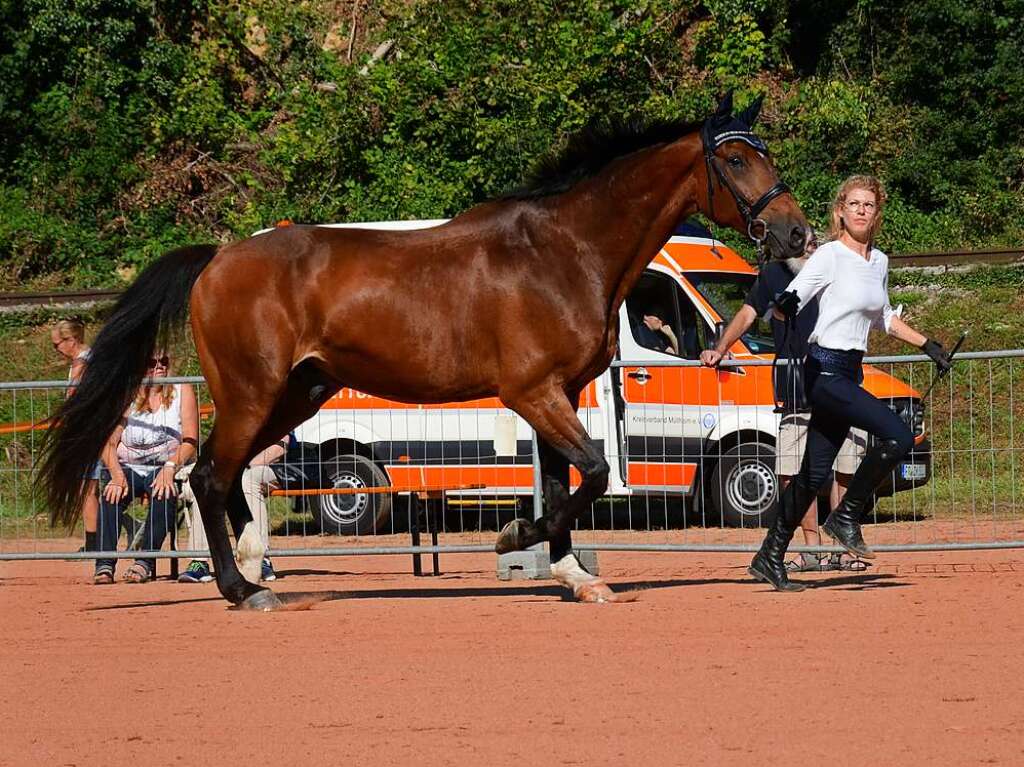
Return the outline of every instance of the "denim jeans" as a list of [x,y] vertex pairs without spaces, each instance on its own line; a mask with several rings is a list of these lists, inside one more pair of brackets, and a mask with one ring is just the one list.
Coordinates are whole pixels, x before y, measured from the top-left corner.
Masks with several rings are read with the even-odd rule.
[[[122,516],[131,502],[145,495],[149,496],[149,507],[142,533],[140,548],[144,550],[159,550],[176,518],[177,500],[174,496],[160,500],[155,498],[152,489],[153,482],[162,467],[154,467],[141,476],[133,469],[122,466],[128,487],[128,493],[115,505],[101,496],[98,524],[98,548],[103,551],[116,551]],[[116,559],[96,559],[96,570],[105,569],[114,571]],[[135,561],[145,567],[151,575],[154,571],[153,560],[138,559]]]

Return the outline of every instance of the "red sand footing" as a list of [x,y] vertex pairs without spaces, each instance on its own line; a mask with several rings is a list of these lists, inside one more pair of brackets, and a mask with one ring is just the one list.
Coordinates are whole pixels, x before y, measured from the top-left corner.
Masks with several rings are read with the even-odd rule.
[[108,765],[157,763],[307,765],[752,765],[907,765],[1024,764],[1024,609],[1024,555],[1016,551],[884,555],[869,572],[804,576],[818,587],[799,594],[775,595],[746,577],[744,555],[600,553],[601,569],[615,589],[639,589],[638,602],[586,606],[565,601],[551,583],[499,583],[493,576],[493,556],[444,555],[442,578],[412,578],[408,558],[278,559],[278,594],[312,608],[268,614],[229,612],[212,585],[146,584],[93,587],[87,563],[0,562],[0,765]]

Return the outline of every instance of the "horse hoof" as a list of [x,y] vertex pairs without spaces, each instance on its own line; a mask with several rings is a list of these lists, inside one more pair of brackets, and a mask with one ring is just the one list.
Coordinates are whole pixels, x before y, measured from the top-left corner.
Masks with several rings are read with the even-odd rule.
[[252,594],[233,609],[245,611],[253,611],[268,612],[277,610],[282,608],[283,604],[279,599],[274,592],[269,589],[262,589]]
[[623,592],[613,592],[602,580],[590,583],[582,584],[574,588],[574,595],[578,601],[586,603],[629,603],[637,601],[638,595],[635,591]]
[[527,520],[516,518],[505,525],[500,532],[495,545],[495,552],[499,555],[522,550],[527,547],[524,543],[523,539],[526,532],[526,526],[530,524]]
[[618,601],[616,594],[604,583],[600,581],[593,582],[579,585],[575,590],[575,595],[578,601],[585,603],[602,603]]

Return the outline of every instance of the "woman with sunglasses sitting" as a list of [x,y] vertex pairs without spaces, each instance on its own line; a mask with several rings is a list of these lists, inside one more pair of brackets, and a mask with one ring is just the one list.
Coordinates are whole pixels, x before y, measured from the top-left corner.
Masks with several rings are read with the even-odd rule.
[[[148,495],[149,505],[140,545],[141,550],[160,550],[171,525],[175,524],[176,500],[175,474],[179,467],[194,460],[198,444],[199,415],[197,398],[193,387],[188,384],[150,384],[144,382],[120,424],[108,440],[102,457],[110,477],[102,493],[99,516],[99,551],[116,550],[120,517],[133,499]],[[154,560],[139,558],[128,570],[124,578],[127,582],[140,583],[153,579]],[[159,352],[149,363],[145,378],[162,378],[170,375],[171,358],[166,352]],[[96,563],[94,582],[98,584],[113,583],[116,560],[99,558]]]

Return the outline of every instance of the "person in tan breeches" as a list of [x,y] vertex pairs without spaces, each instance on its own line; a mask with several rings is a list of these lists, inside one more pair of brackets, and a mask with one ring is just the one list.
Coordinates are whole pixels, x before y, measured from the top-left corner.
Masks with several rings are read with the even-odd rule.
[[[270,464],[281,460],[285,455],[289,439],[285,438],[256,455],[243,472],[241,479],[242,489],[264,548],[269,549],[269,520],[267,501],[270,491],[279,485],[279,481]],[[183,480],[182,498],[187,502],[186,524],[189,530],[189,549],[195,551],[209,551],[206,534],[195,499],[187,480],[191,465],[179,472],[178,479]],[[178,579],[181,583],[212,582],[213,578],[206,560],[194,559]],[[264,557],[260,580],[271,581],[277,579],[269,557]]]

